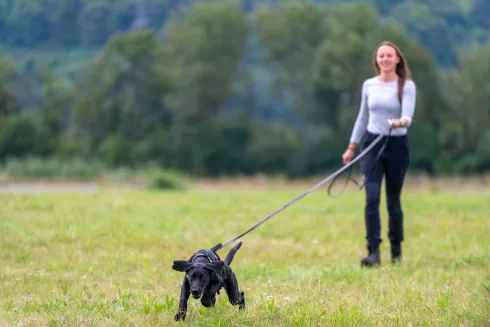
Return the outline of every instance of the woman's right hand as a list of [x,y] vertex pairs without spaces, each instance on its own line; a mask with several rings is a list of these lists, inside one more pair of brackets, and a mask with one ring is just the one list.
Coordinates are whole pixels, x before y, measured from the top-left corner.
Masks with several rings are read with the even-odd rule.
[[347,148],[347,150],[343,153],[342,157],[343,161],[344,164],[348,164],[353,158],[355,153],[353,149],[349,148]]

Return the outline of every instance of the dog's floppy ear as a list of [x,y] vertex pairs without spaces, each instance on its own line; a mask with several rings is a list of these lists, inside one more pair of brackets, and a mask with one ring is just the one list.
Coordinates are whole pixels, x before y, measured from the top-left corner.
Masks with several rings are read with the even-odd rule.
[[222,275],[222,271],[224,266],[224,262],[220,260],[218,261],[204,264],[206,268],[211,270],[218,274],[218,275]]
[[180,272],[184,272],[188,270],[192,267],[192,263],[187,262],[189,261],[181,260],[175,260],[173,263],[172,269],[173,269]]

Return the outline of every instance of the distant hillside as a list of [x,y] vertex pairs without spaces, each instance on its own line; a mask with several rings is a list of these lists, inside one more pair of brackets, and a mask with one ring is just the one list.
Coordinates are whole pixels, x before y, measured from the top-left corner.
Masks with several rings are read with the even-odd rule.
[[[190,5],[196,0],[46,0],[41,3],[39,0],[11,0],[0,2],[0,44],[5,48],[23,49],[28,48],[95,48],[102,47],[114,33],[144,26],[161,29],[171,15],[179,8]],[[422,44],[431,50],[440,65],[454,65],[459,51],[473,44],[483,42],[488,39],[490,32],[490,25],[488,17],[490,10],[490,0],[429,0],[425,1],[409,0],[370,0],[377,8],[383,19],[396,19]],[[238,0],[249,11],[264,3],[280,3],[288,0]],[[321,4],[356,2],[366,2],[358,0],[317,0],[315,2]]]

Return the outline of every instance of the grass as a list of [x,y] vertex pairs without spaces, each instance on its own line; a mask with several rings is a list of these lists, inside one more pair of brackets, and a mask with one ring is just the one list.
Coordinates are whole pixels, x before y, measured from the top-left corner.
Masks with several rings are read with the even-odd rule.
[[[247,308],[241,312],[227,302],[226,295],[222,291],[215,308],[207,309],[191,298],[187,320],[182,323],[173,321],[183,275],[171,269],[173,259],[187,259],[196,250],[229,240],[305,190],[296,188],[255,189],[250,186],[235,189],[197,188],[187,192],[104,191],[93,193],[0,193],[0,325],[17,326],[331,326],[488,326],[490,319],[490,255],[489,192],[427,189],[407,189],[403,198],[406,220],[403,264],[394,266],[389,263],[389,245],[386,239],[386,214],[384,198],[381,205],[383,220],[382,266],[375,269],[360,269],[359,260],[364,253],[363,193],[350,189],[338,198],[329,198],[324,191],[314,192],[288,208],[242,239],[244,243],[231,265],[247,298]],[[218,252],[223,257],[231,246]]]

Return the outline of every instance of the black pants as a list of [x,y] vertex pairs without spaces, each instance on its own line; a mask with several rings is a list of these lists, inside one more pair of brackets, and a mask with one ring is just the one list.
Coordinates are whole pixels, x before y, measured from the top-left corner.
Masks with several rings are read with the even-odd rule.
[[[381,229],[380,212],[379,207],[382,181],[384,176],[385,180],[387,207],[389,218],[389,224],[388,237],[391,243],[401,243],[404,238],[403,215],[401,204],[401,194],[406,173],[409,165],[410,159],[407,136],[390,136],[386,147],[378,160],[375,160],[380,150],[386,139],[384,138],[373,147],[361,160],[361,169],[365,185],[366,198],[365,211],[365,219],[367,246],[369,251],[377,248],[381,242]],[[361,149],[365,149],[370,143],[376,139],[378,135],[367,132],[361,145]]]

